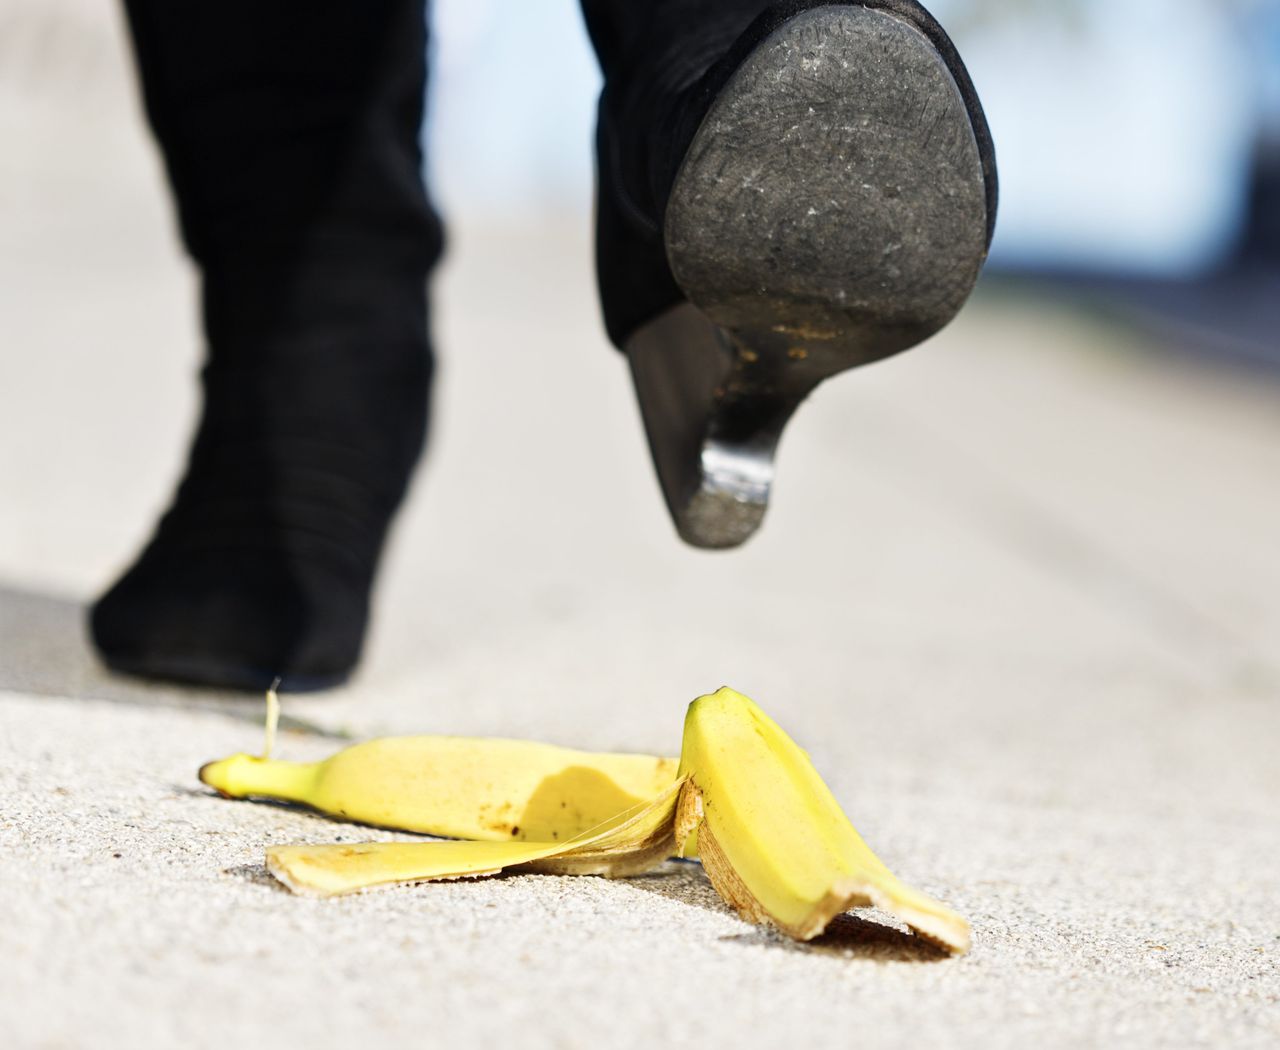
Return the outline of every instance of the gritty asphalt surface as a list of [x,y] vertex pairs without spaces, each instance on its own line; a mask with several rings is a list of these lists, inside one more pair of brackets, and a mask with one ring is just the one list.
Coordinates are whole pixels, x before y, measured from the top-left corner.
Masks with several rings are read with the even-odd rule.
[[825,387],[798,416],[784,444],[775,506],[758,540],[728,556],[682,549],[665,519],[622,366],[599,334],[585,220],[498,230],[463,219],[435,296],[444,365],[433,444],[384,568],[367,663],[349,687],[324,697],[286,697],[282,755],[318,757],[349,738],[396,731],[528,736],[586,748],[674,751],[687,700],[726,682],[753,696],[809,750],[861,832],[894,870],[971,918],[973,953],[945,959],[878,913],[859,913],[803,948],[730,915],[693,863],[622,881],[523,876],[391,890],[326,902],[290,897],[263,870],[266,845],[388,837],[288,808],[223,801],[195,780],[201,762],[261,745],[261,702],[115,679],[96,666],[83,638],[84,605],[137,548],[175,477],[194,408],[193,283],[176,252],[155,166],[122,88],[71,113],[56,92],[20,104],[0,90],[0,132],[24,148],[0,152],[0,340],[6,347],[0,409],[0,1041],[6,1048],[344,1046],[354,1040],[415,1045],[877,1047],[1275,1046],[1280,1043],[1280,649],[1280,390],[1248,375],[1210,372],[1064,306],[988,292],[927,348]]

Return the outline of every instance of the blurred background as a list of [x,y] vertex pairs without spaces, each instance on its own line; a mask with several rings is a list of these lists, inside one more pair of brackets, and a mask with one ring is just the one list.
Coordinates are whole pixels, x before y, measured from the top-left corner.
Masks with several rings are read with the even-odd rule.
[[[633,669],[643,691],[678,695],[736,674],[781,687],[808,687],[824,646],[848,646],[880,692],[940,674],[912,648],[923,632],[963,663],[980,650],[990,674],[1060,633],[1076,591],[1182,659],[1197,652],[1232,682],[1273,681],[1280,619],[1280,516],[1277,505],[1280,437],[1280,2],[1259,0],[938,0],[932,7],[958,41],[987,108],[999,154],[1002,201],[990,265],[971,307],[927,348],[828,385],[795,422],[783,449],[777,502],[763,535],[744,552],[720,559],[681,549],[663,515],[623,366],[601,333],[591,268],[592,127],[599,76],[574,0],[436,0],[428,129],[430,183],[450,226],[450,251],[436,283],[434,325],[443,364],[432,447],[385,572],[368,671],[376,684],[436,682],[459,713],[493,673],[519,681],[551,664],[548,682]],[[95,689],[108,692],[79,641],[81,608],[138,549],[179,474],[196,409],[196,372],[202,352],[193,275],[178,247],[159,160],[143,124],[120,12],[102,0],[0,0],[0,582],[9,581],[7,662],[50,663],[49,645]],[[1026,596],[988,555],[1061,586],[1063,604],[1029,618]],[[991,618],[980,644],[952,616],[978,594]],[[757,606],[764,596],[797,615],[781,639]],[[700,593],[733,603],[752,627],[697,606]],[[758,634],[809,655],[781,660],[747,641]],[[588,635],[600,649],[597,671],[575,665]],[[869,595],[863,610],[848,609],[853,592]]]
[[[1187,348],[1280,364],[1280,294],[1280,236],[1280,3],[1272,0],[938,0],[929,7],[955,37],[981,94],[998,148],[1002,199],[990,273],[1035,277],[1121,310]],[[572,0],[519,4],[504,0],[439,2],[433,171],[440,195],[452,211],[508,209],[515,217],[552,207],[585,214],[590,198],[589,139],[598,74]]]

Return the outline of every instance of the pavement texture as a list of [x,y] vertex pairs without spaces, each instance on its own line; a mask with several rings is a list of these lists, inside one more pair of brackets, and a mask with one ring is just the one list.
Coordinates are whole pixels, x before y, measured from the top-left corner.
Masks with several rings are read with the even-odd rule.
[[222,801],[195,780],[202,761],[261,746],[260,701],[128,682],[98,669],[83,637],[84,606],[140,544],[175,480],[195,412],[194,282],[176,247],[157,165],[137,120],[114,23],[95,15],[41,46],[95,87],[0,63],[0,428],[0,1041],[11,1048],[406,1045],[916,1047],[1259,1046],[1280,1044],[1280,389],[1248,374],[1208,371],[1097,317],[990,289],[928,347],[829,384],[795,420],[783,446],[775,507],[756,541],[727,556],[682,549],[665,518],[623,369],[598,330],[585,217],[497,229],[464,216],[436,289],[436,332],[444,357],[433,446],[386,559],[366,666],[345,690],[286,702],[279,754],[311,758],[371,733],[432,732],[531,737],[594,749],[675,751],[685,703],[725,682],[753,696],[805,746],[864,836],[896,872],[969,916],[976,941],[969,957],[944,959],[876,912],[858,912],[808,947],[738,921],[691,863],[625,881],[523,876],[386,891],[326,902],[291,897],[262,868],[266,845],[391,837],[287,808]]

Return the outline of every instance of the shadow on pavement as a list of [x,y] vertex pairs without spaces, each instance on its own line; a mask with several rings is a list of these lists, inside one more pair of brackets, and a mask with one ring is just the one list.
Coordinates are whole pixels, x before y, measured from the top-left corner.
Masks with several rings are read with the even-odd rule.
[[[255,725],[262,724],[262,705],[257,697],[132,679],[112,673],[97,661],[87,637],[86,606],[80,601],[0,583],[0,691],[60,699],[104,701],[143,707],[210,712]],[[347,734],[330,731],[308,722],[284,716],[280,728],[317,736],[346,740]]]
[[260,886],[269,890],[289,895],[290,891],[269,872],[264,863],[235,865],[222,870],[222,874],[236,878],[253,885]]
[[[881,962],[931,963],[951,958],[948,953],[925,940],[901,929],[852,914],[837,916],[822,935],[807,943],[798,942],[775,930],[758,927],[720,937],[722,943],[849,959],[866,959]],[[699,863],[669,863],[654,873],[627,879],[626,884],[637,889],[722,915],[728,915],[730,911],[703,873]]]

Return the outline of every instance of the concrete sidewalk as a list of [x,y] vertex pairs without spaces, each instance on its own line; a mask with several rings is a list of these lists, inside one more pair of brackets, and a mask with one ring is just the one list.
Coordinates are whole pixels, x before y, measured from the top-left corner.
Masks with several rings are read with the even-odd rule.
[[221,801],[195,781],[202,761],[261,745],[259,703],[115,680],[96,668],[81,636],[82,607],[141,542],[176,475],[193,415],[197,348],[191,280],[171,239],[169,210],[119,68],[74,108],[51,89],[20,102],[0,91],[0,428],[0,1039],[6,1047],[341,1046],[353,1039],[446,1047],[507,1042],[538,1047],[689,1045],[867,1047],[1275,1046],[1280,1039],[1280,766],[1280,390],[1245,376],[1205,372],[1097,319],[990,290],[929,347],[830,384],[797,418],[784,445],[776,503],[762,535],[741,552],[714,556],[681,548],[665,518],[623,369],[598,329],[585,222],[500,232],[462,223],[436,294],[444,366],[434,444],[386,563],[366,669],[345,691],[285,703],[298,728],[281,739],[282,754],[320,756],[349,735],[410,731],[526,736],[592,748],[674,751],[686,701],[725,682],[755,697],[807,748],[862,832],[892,868],[971,918],[976,948],[963,960],[942,960],[875,914],[844,921],[821,942],[802,948],[733,918],[693,864],[622,882],[528,876],[420,887],[322,903],[287,896],[263,872],[269,843],[387,837],[287,809]]

